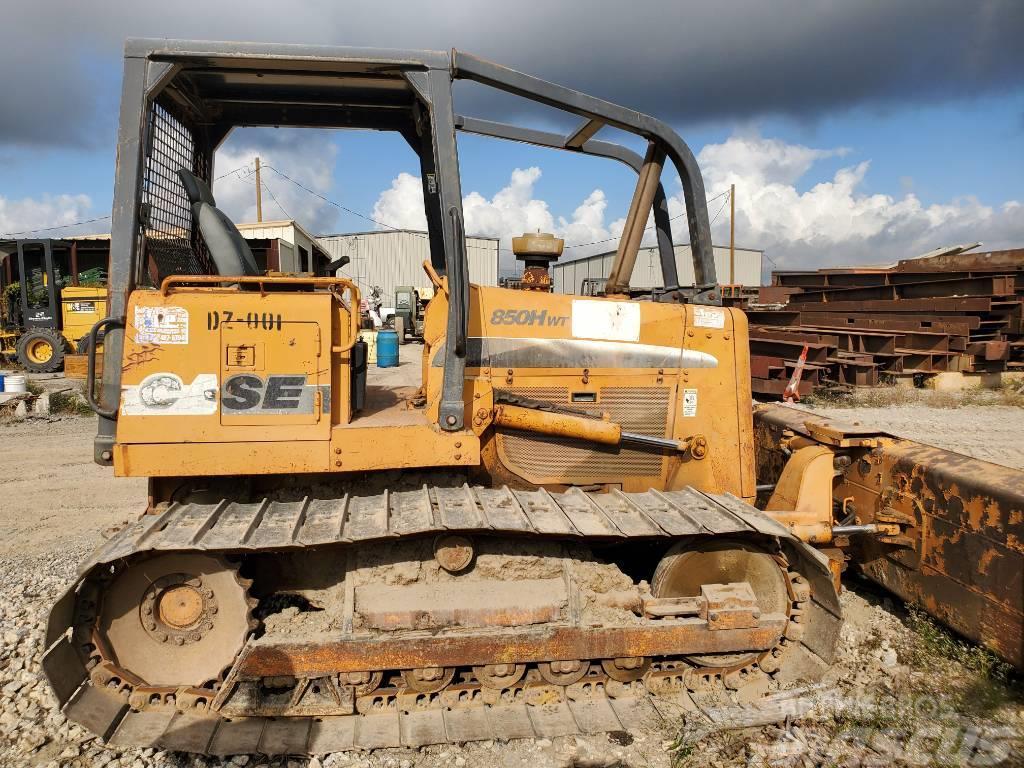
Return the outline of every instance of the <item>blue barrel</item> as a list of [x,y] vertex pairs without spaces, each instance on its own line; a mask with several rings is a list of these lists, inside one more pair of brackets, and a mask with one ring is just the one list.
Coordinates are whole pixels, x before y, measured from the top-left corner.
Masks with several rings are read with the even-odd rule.
[[397,332],[392,330],[380,330],[377,334],[377,366],[381,368],[394,367],[399,366],[399,348]]

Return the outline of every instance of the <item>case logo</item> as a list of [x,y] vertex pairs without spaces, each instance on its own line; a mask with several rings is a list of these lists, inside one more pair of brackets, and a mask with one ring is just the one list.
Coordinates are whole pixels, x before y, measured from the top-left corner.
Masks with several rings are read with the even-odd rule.
[[314,412],[317,391],[323,391],[323,412],[327,412],[329,400],[329,387],[307,384],[307,375],[275,374],[264,378],[250,373],[232,375],[224,381],[221,396],[221,406],[223,410],[239,413],[257,413],[261,415],[309,414]]

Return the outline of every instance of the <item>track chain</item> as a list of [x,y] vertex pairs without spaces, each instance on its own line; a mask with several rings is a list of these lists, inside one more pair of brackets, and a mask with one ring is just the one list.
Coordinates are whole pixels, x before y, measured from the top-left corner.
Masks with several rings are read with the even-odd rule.
[[[728,504],[716,504],[721,519],[735,522],[701,527],[701,535],[744,534],[775,543],[777,560],[789,577],[790,621],[779,643],[747,665],[725,668],[699,666],[683,658],[654,658],[640,680],[625,683],[610,678],[599,661],[592,661],[583,679],[562,687],[543,680],[532,663],[520,681],[501,690],[481,685],[470,670],[459,670],[452,681],[436,693],[410,690],[398,669],[375,677],[358,689],[335,676],[297,681],[280,700],[280,716],[232,717],[231,696],[237,692],[231,673],[200,688],[150,686],[118,667],[94,631],[100,596],[124,562],[125,542],[104,545],[118,557],[113,564],[95,556],[76,589],[70,590],[51,613],[44,667],[66,715],[113,743],[225,755],[254,752],[270,754],[315,754],[352,748],[410,746],[481,739],[528,738],[642,728],[660,718],[653,699],[717,691],[748,699],[750,692],[766,693],[774,675],[793,654],[828,662],[800,640],[813,593],[804,571],[818,571],[815,584],[830,583],[823,558],[762,513],[729,496]],[[826,594],[821,604],[815,603],[815,615],[825,613],[838,628],[838,605]],[[138,524],[118,535],[151,542],[152,522],[147,520],[140,539]],[[640,508],[649,494],[620,494],[625,504]],[[794,568],[785,553],[797,553],[802,563]],[[128,551],[151,552],[154,546],[127,546]],[[659,518],[654,512],[645,516],[648,522]],[[557,496],[544,494],[557,505]],[[269,540],[265,550],[277,549]],[[346,710],[355,714],[326,714]]]

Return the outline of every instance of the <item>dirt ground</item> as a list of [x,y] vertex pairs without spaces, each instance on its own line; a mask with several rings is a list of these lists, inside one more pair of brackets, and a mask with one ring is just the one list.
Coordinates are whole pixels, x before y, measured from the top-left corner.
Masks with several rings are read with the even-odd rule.
[[100,542],[99,532],[134,516],[144,509],[146,498],[146,480],[136,478],[113,479],[112,471],[92,462],[92,442],[95,431],[95,419],[67,417],[52,422],[33,419],[0,426],[0,441],[3,457],[0,461],[0,522],[6,534],[0,541],[0,553],[29,555],[53,550],[58,543]]
[[[865,583],[849,578],[843,598],[846,621],[841,638],[841,658],[815,695],[803,697],[815,707],[799,706],[778,724],[724,731],[667,708],[663,719],[636,733],[473,744],[328,755],[308,761],[239,757],[226,761],[145,750],[111,750],[60,715],[38,670],[47,607],[72,579],[77,562],[101,541],[100,532],[137,514],[145,501],[145,481],[116,478],[90,461],[95,420],[76,416],[0,424],[0,568],[4,574],[0,619],[0,766],[143,768],[154,766],[278,765],[293,768],[399,768],[485,765],[497,768],[598,768],[655,766],[980,765],[1024,765],[1024,752],[1013,751],[1024,733],[1024,709],[1020,683],[1012,672],[983,652],[962,643]],[[875,423],[891,432],[1024,469],[1024,409],[979,405],[939,409],[921,403],[887,408],[821,409],[844,419]]]

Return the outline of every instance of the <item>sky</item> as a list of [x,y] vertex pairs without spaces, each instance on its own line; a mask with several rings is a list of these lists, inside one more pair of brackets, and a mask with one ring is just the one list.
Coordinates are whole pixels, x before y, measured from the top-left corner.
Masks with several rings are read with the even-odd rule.
[[[980,242],[988,249],[1024,246],[1024,45],[1024,4],[1016,0],[906,0],[890,3],[797,0],[703,2],[578,0],[510,3],[396,0],[385,4],[343,4],[327,0],[281,3],[180,0],[170,7],[120,0],[7,0],[0,38],[0,236],[23,233],[55,236],[107,230],[111,202],[123,40],[129,35],[464,50],[659,117],[671,125],[692,148],[702,169],[715,243],[728,243],[730,184],[736,186],[736,243],[765,250],[767,265],[793,269],[891,262],[946,245]],[[293,218],[317,234],[424,225],[417,159],[399,136],[383,133],[279,129],[237,129],[217,153],[214,191],[220,206],[237,221],[255,220],[254,157],[264,164],[264,218]],[[459,144],[467,232],[501,238],[504,250],[523,231],[551,231],[566,239],[566,259],[614,249],[635,184],[635,173],[611,161],[463,135]],[[459,112],[565,132],[575,121],[472,84],[458,83],[454,94]],[[672,216],[684,213],[679,179],[667,171],[664,178]],[[611,128],[597,137],[641,146]],[[685,227],[675,228],[677,243],[687,240]],[[509,268],[512,254],[502,250],[502,267]]]

